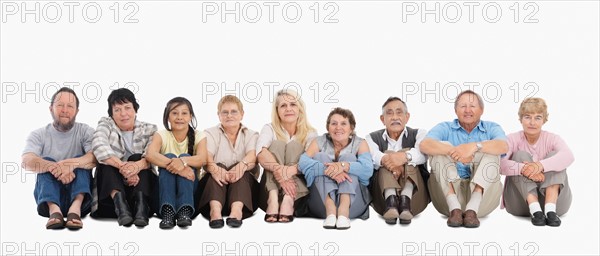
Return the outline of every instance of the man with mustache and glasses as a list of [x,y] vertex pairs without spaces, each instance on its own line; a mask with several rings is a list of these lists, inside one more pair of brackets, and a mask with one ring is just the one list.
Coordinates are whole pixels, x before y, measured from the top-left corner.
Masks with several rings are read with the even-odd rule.
[[451,227],[461,227],[474,228],[479,227],[480,223],[478,217],[484,216],[492,212],[499,204],[502,188],[500,180],[500,155],[507,153],[508,149],[507,138],[502,128],[496,123],[480,119],[484,109],[482,97],[470,89],[459,93],[454,103],[454,108],[457,118],[453,121],[440,123],[431,129],[420,145],[422,152],[431,156],[430,161],[432,176],[428,184],[433,205],[442,214],[448,216],[447,225]]
[[405,126],[410,117],[405,101],[397,97],[390,97],[384,102],[380,119],[386,128],[370,133],[366,138],[372,155],[375,168],[375,173],[372,177],[370,189],[373,198],[372,207],[382,216],[387,224],[395,224],[398,218],[401,224],[409,224],[414,216],[423,211],[427,206],[430,200],[426,185],[429,174],[426,167],[427,157],[419,151],[419,144],[427,133],[424,129],[415,129]]
[[[66,227],[70,229],[79,229],[84,226],[80,218],[90,212],[91,204],[91,169],[95,167],[96,161],[91,151],[92,137],[95,130],[86,124],[74,122],[79,109],[79,101],[74,91],[64,86],[56,92],[52,97],[49,109],[54,122],[30,133],[22,157],[23,169],[38,173],[34,193],[38,214],[49,218],[46,224],[46,229],[60,229]],[[67,221],[64,220],[63,215],[67,215]]]

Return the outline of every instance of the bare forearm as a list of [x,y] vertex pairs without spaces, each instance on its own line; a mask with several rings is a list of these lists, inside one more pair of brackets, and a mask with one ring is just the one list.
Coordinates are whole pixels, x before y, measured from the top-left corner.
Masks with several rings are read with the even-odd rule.
[[500,140],[489,140],[491,141],[487,141],[481,142],[482,146],[481,152],[494,155],[500,155],[504,154],[508,152],[508,145],[506,141]]
[[449,153],[452,149],[453,147],[452,145],[440,142],[433,139],[426,138],[421,142],[420,147],[421,152],[422,152],[428,155],[445,155]]
[[25,170],[34,172],[39,173],[43,173],[48,171],[48,167],[54,162],[48,161],[32,153],[29,153],[22,156],[22,166]]
[[258,155],[258,160],[261,166],[266,170],[271,172],[279,165],[276,160],[275,158],[267,149],[263,148],[263,149]]

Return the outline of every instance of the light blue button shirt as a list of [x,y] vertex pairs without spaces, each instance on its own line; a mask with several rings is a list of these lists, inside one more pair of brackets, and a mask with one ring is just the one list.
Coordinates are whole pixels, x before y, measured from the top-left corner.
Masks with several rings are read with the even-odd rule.
[[[455,146],[462,144],[474,142],[480,142],[490,140],[507,140],[505,133],[498,123],[480,120],[478,124],[470,133],[460,126],[457,118],[452,122],[444,122],[440,123],[431,129],[425,137],[441,141],[446,141]],[[469,178],[471,173],[470,167],[459,162],[458,161],[457,166],[458,173],[461,178]]]

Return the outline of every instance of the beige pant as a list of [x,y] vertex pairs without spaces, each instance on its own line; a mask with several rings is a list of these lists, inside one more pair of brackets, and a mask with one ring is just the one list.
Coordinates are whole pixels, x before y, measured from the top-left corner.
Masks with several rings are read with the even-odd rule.
[[[295,141],[286,144],[285,142],[274,140],[269,148],[269,152],[271,152],[278,162],[273,164],[293,165],[297,164],[302,153],[304,153],[304,147],[299,143]],[[266,210],[269,191],[274,190],[279,190],[279,200],[282,200],[284,193],[271,171],[264,171],[260,183],[259,207],[264,210]],[[309,191],[302,174],[299,174],[293,177],[296,184],[297,191],[296,200],[308,195]]]
[[450,190],[450,185],[452,185],[461,205],[462,210],[464,210],[476,185],[483,187],[483,194],[480,206],[477,215],[480,217],[486,216],[499,206],[502,189],[502,185],[500,179],[500,156],[476,152],[472,163],[470,163],[471,175],[470,179],[461,179],[458,175],[456,164],[448,155],[435,155],[430,158],[430,163],[432,170],[432,174],[429,180],[429,190],[431,199],[434,206],[439,213],[449,216],[449,210],[446,199],[446,196]]
[[406,164],[404,167],[405,168],[404,175],[396,179],[390,171],[384,167],[382,167],[374,174],[370,189],[373,199],[371,204],[376,212],[383,216],[386,207],[384,193],[385,189],[395,189],[398,191],[402,190],[404,185],[408,179],[412,180],[413,184],[415,184],[411,201],[411,211],[414,216],[420,213],[426,208],[430,201],[429,194],[418,167]]

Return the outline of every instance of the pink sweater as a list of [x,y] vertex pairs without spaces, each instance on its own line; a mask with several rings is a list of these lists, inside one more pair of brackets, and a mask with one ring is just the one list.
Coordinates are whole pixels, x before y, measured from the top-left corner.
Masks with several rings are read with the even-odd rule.
[[[571,151],[564,141],[558,135],[542,130],[539,139],[534,145],[530,145],[526,139],[523,131],[516,132],[508,135],[507,140],[509,147],[509,151],[501,160],[501,174],[508,176],[520,175],[522,169],[524,164],[509,160],[512,156],[513,152],[524,151],[532,155],[534,161],[542,164],[544,168],[544,172],[553,171],[560,171],[564,170],[574,161],[574,157]],[[546,159],[544,159],[548,153],[553,151],[557,151],[555,155]]]

